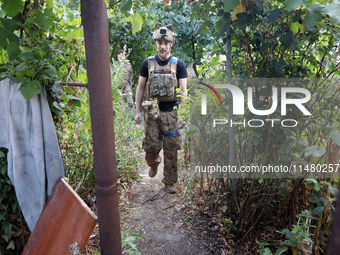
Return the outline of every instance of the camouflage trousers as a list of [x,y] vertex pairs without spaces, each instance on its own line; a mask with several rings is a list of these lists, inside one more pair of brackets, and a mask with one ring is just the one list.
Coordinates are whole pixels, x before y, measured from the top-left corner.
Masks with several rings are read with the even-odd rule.
[[123,96],[125,101],[126,102],[128,103],[130,108],[133,110],[135,110],[135,105],[133,99],[132,91],[130,87],[128,86],[129,87],[124,87],[122,91]]
[[160,118],[156,120],[148,120],[146,123],[144,136],[143,143],[143,148],[146,154],[145,158],[149,167],[158,166],[161,161],[159,154],[160,151],[163,147],[164,163],[164,177],[162,182],[166,184],[173,184],[177,182],[177,150],[181,150],[181,135],[179,132],[173,135],[168,137],[163,136],[177,130],[177,111],[172,111],[168,112],[160,112]]

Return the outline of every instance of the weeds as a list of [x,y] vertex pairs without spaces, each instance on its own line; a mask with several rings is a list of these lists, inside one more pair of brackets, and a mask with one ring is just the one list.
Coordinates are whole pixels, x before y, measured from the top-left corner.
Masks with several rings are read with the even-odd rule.
[[131,247],[124,251],[124,253],[125,253],[133,255],[141,255],[141,253],[139,252],[137,247],[135,243],[133,242],[137,239],[135,238],[140,238],[144,240],[146,239],[143,236],[136,234],[131,233],[127,234],[129,227],[126,228],[122,230],[121,236],[122,244],[123,248],[126,248],[126,246],[130,246]]
[[[65,175],[69,183],[82,198],[88,203],[95,200],[95,191],[94,186],[95,182],[91,126],[88,91],[85,89],[63,87],[64,92],[58,96],[58,102],[54,102],[56,118],[56,124],[65,167]],[[112,78],[112,86],[113,108],[115,112],[114,121],[116,153],[116,163],[118,178],[120,178],[120,182],[130,182],[130,180],[139,179],[139,173],[138,150],[142,139],[143,130],[141,126],[136,126],[133,121],[134,112],[129,109],[128,105],[121,102],[121,93],[118,86],[122,79],[123,70],[120,66],[114,67]]]
[[0,254],[6,254],[10,253],[15,250],[18,255],[22,251],[27,241],[29,235],[29,231],[27,226],[22,216],[21,212],[15,193],[14,188],[7,174],[7,150],[0,148],[0,227],[0,237],[1,235],[0,244]]

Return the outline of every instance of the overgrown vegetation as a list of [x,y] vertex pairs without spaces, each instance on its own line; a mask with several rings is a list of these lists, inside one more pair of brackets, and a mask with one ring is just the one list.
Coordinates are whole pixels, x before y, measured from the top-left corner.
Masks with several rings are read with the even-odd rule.
[[[171,4],[152,2],[148,9],[142,6],[149,4],[149,0],[137,1],[128,0],[118,1],[108,0],[110,51],[113,67],[112,85],[115,122],[117,169],[120,181],[128,183],[138,178],[138,170],[143,159],[138,157],[143,127],[134,125],[133,114],[123,102],[118,88],[123,70],[114,64],[117,50],[123,48],[131,49],[128,57],[134,69],[134,92],[136,87],[141,63],[144,58],[156,53],[150,34],[156,21],[165,24],[172,23],[179,39],[172,51],[172,55],[182,58],[198,79],[217,79],[230,75],[239,78],[308,78],[317,81],[307,88],[312,92],[312,99],[307,107],[313,114],[313,118],[304,118],[298,109],[290,108],[287,117],[298,120],[299,126],[295,129],[290,128],[278,133],[278,125],[250,130],[239,126],[235,127],[236,165],[298,164],[310,168],[315,164],[339,164],[340,139],[339,128],[339,89],[335,80],[340,76],[339,53],[340,38],[339,27],[340,2],[332,1],[298,1],[290,0],[264,1],[260,0],[238,1],[175,1]],[[46,85],[64,159],[66,175],[69,182],[87,203],[93,206],[95,199],[91,131],[87,90],[66,86],[62,88],[50,87],[54,81],[87,82],[82,28],[78,1],[20,1],[2,0],[3,5],[0,10],[0,75],[4,78],[9,77],[23,84],[20,90],[27,100],[40,92],[41,85]],[[220,235],[228,241],[238,245],[247,242],[249,251],[259,250],[263,254],[280,254],[289,248],[304,249],[302,245],[312,246],[313,254],[325,254],[328,243],[334,212],[338,179],[321,176],[317,178],[254,179],[240,178],[235,181],[235,191],[229,178],[195,179],[183,173],[184,193],[188,206],[200,208],[205,213],[215,213],[218,217]],[[6,151],[0,150],[0,170],[1,193],[0,202],[1,244],[2,252],[21,251],[28,234],[6,171]],[[229,138],[220,141],[216,144],[207,144],[211,134],[207,130],[208,122],[194,130],[186,131],[180,165],[184,169],[189,169],[189,146],[199,142],[203,150],[197,153],[218,157],[229,154]],[[253,86],[255,108],[270,108],[273,100],[271,87],[257,84]],[[193,105],[200,105],[201,95],[211,93],[202,87],[189,91],[193,114],[200,115],[200,108],[195,109]],[[227,116],[228,112],[210,99],[207,108],[217,116]],[[227,50],[225,46],[228,38],[225,34],[230,26],[231,47]],[[229,74],[226,68],[226,56],[230,57],[232,65]],[[232,105],[223,90],[223,104]],[[279,112],[265,118],[282,118]],[[249,120],[254,117],[248,110],[245,116]],[[199,140],[195,139],[198,130],[202,136]],[[246,85],[240,85],[241,90],[246,92]],[[229,129],[223,128],[219,133],[226,133]],[[129,13],[132,6],[134,10],[133,14]]]
[[[234,18],[226,9],[230,8],[229,4],[217,2],[213,5],[199,2],[194,3],[196,16],[203,17],[204,23],[198,32],[205,34],[210,32],[218,44],[213,53],[228,55],[225,46],[227,40],[224,35],[229,25],[231,29],[230,37],[231,45],[229,50],[232,64],[231,71],[233,77],[242,78],[314,78],[307,87],[312,93],[312,98],[307,107],[312,113],[313,117],[305,118],[298,109],[290,108],[285,118],[298,120],[297,128],[283,128],[278,124],[254,128],[234,124],[234,130],[236,167],[268,165],[300,165],[304,169],[315,172],[315,165],[319,164],[334,172],[330,167],[339,165],[339,118],[338,111],[339,101],[338,79],[339,75],[338,54],[340,36],[337,18],[330,12],[330,8],[340,8],[332,3],[326,7],[315,1],[292,6],[293,1],[249,1],[234,10]],[[315,254],[324,254],[329,240],[335,201],[338,193],[337,187],[338,177],[328,178],[320,174],[308,179],[306,177],[278,179],[265,179],[260,175],[253,179],[241,178],[235,180],[235,191],[230,180],[207,175],[205,180],[195,180],[197,185],[189,184],[198,191],[189,199],[196,202],[202,210],[209,210],[219,214],[219,222],[226,226],[221,229],[223,235],[235,235],[235,244],[248,243],[248,248],[240,252],[249,252],[257,247],[256,238],[260,243],[279,238],[289,240],[283,243],[272,241],[277,250],[281,245],[305,251],[301,241],[307,241]],[[199,118],[201,109],[201,94],[209,92],[201,88],[193,87],[192,100],[196,112],[194,122],[196,132],[191,141],[196,149],[195,156],[203,160],[198,162],[204,165],[216,165],[220,157],[227,161],[225,165],[229,164],[229,149],[228,124],[213,129],[213,118],[228,118],[227,110],[210,100],[208,117]],[[272,89],[274,81],[259,81],[246,83],[237,82],[240,89],[247,95],[247,87],[252,87],[253,99],[255,109],[269,109],[273,103]],[[280,110],[268,116],[258,116],[247,110],[244,116],[234,118],[235,122],[240,123],[253,119],[274,119],[283,120]],[[315,226],[307,233],[303,228],[296,225],[297,215],[306,210],[309,215],[309,224]],[[210,63],[218,70],[226,70],[216,57]],[[221,92],[223,104],[231,106],[232,102],[227,96],[226,91]],[[215,82],[220,75],[209,75],[210,82],[221,84],[227,80]],[[302,83],[286,82],[284,86],[303,87]],[[213,23],[214,17],[219,17],[219,22]],[[268,252],[262,254],[269,254],[269,247],[263,249]],[[227,81],[234,84],[236,79]],[[298,98],[299,94],[294,94],[293,98]],[[282,233],[275,232],[286,228]]]
[[[12,4],[4,0],[1,10],[0,29],[3,36],[0,40],[1,57],[0,61],[1,69],[1,78],[11,78],[18,82],[23,84],[20,90],[24,97],[28,100],[40,92],[41,85],[45,85],[48,92],[50,103],[56,126],[64,161],[65,175],[68,181],[78,193],[90,206],[94,205],[95,199],[93,157],[90,119],[87,90],[67,86],[63,87],[51,86],[55,81],[78,82],[86,83],[85,56],[79,4],[75,4],[70,1],[62,1],[58,3],[51,1],[38,1]],[[139,177],[138,173],[139,163],[136,152],[139,148],[138,144],[141,140],[142,128],[135,126],[132,120],[132,112],[127,110],[127,105],[121,102],[121,96],[117,85],[122,81],[123,69],[116,65],[113,69],[112,85],[113,91],[113,104],[115,112],[115,121],[117,164],[118,176],[121,182],[130,182]],[[15,196],[14,189],[7,175],[7,166],[5,154],[1,151],[0,159],[1,175],[1,206],[0,211],[1,233],[1,253],[10,254],[14,250],[18,255],[22,250],[30,235],[23,219]]]
[[7,159],[7,150],[0,147],[0,223],[1,227],[0,229],[0,233],[2,237],[0,240],[0,245],[1,249],[0,252],[4,252],[6,250],[14,250],[17,254],[21,251],[27,242],[30,233],[28,228],[22,216],[19,204],[18,203],[13,186],[7,175],[7,166],[8,168]]

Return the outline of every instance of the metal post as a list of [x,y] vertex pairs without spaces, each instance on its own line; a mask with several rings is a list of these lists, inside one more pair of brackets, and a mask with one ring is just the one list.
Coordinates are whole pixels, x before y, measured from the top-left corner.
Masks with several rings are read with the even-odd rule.
[[84,27],[86,58],[89,94],[94,156],[94,163],[96,182],[96,195],[100,236],[101,255],[107,255],[122,254],[118,193],[116,165],[113,113],[109,50],[108,23],[106,5],[103,0],[81,0],[82,12],[82,18]]
[[[231,40],[230,35],[231,31],[230,24],[228,24],[227,27],[226,37],[227,39],[226,45],[227,59],[226,65],[228,80],[229,81],[231,77],[231,57],[232,59],[231,50]],[[235,165],[235,141],[234,128],[233,126],[229,126],[229,153],[230,165],[233,166]],[[234,193],[234,202],[236,208],[236,186],[235,173],[231,173],[231,181]],[[231,122],[233,118],[233,115],[232,111],[229,111],[228,118],[228,123],[232,123]],[[231,92],[229,90],[228,92],[228,97],[231,98],[232,96]]]

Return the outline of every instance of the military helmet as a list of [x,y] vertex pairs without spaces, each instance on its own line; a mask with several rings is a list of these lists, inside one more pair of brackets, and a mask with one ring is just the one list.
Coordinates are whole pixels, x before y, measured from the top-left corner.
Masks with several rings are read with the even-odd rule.
[[159,23],[156,23],[155,28],[154,26],[154,31],[152,34],[152,39],[155,40],[163,39],[167,41],[173,42],[175,43],[177,36],[177,35],[174,31],[172,24],[167,25],[166,27]]

